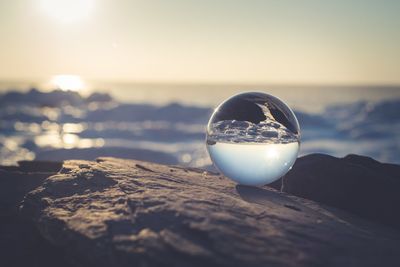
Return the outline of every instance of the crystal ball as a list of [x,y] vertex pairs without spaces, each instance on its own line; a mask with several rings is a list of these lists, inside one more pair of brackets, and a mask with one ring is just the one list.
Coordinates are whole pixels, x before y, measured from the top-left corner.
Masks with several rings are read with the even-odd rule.
[[207,127],[206,146],[211,159],[216,168],[227,177],[239,184],[253,186],[260,186],[274,182],[287,173],[293,165],[297,157],[300,145],[300,127],[294,112],[281,100],[269,94],[258,92],[246,92],[231,97],[219,105],[212,114]]

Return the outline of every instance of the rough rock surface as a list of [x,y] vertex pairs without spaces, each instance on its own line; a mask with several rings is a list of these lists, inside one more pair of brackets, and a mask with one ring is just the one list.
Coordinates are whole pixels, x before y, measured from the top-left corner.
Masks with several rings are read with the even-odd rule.
[[22,218],[19,213],[19,206],[24,196],[30,191],[41,185],[46,178],[57,173],[63,164],[52,162],[33,162],[23,161],[17,166],[0,167],[0,266],[5,266],[9,267],[18,266],[57,266],[61,267],[66,266],[61,259],[63,258],[63,253],[50,244],[39,232],[29,219]]
[[381,163],[368,157],[353,155],[349,155],[343,158],[337,158],[332,156],[320,154],[312,154],[298,159],[292,169],[283,179],[282,191],[298,196],[326,204],[346,210],[368,219],[386,224],[396,228],[400,230],[400,215],[398,206],[400,203],[400,166],[398,165]]
[[197,169],[187,169],[137,161],[102,158],[96,162],[82,161],[66,161],[59,173],[50,177],[39,187],[26,196],[21,211],[25,217],[32,220],[46,239],[65,253],[74,266],[400,266],[400,233],[393,229],[369,222],[343,211],[279,192],[271,188],[257,188],[238,186],[224,177]]

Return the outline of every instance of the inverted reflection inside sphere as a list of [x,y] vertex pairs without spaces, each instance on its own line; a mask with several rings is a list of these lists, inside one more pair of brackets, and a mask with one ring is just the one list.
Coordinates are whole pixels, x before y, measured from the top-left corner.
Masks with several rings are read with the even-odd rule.
[[292,111],[284,102],[273,96],[263,93],[254,92],[235,95],[219,105],[210,118],[207,128],[207,149],[214,164],[224,175],[240,184],[258,186],[274,182],[288,172],[293,165],[297,157],[300,144],[300,129],[297,119]]

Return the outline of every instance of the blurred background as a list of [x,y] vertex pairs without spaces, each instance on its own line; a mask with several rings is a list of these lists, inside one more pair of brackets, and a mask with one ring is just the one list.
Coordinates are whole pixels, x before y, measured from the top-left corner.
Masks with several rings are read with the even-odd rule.
[[128,0],[4,0],[0,5],[0,164],[11,165],[20,160],[34,160],[94,159],[99,156],[109,156],[140,159],[164,163],[209,168],[211,163],[205,149],[205,126],[212,111],[220,102],[234,94],[244,91],[262,91],[279,97],[295,110],[302,129],[301,155],[314,152],[327,153],[336,156],[344,156],[351,153],[366,155],[385,162],[400,163],[400,26],[400,1],[306,1],[174,0]]

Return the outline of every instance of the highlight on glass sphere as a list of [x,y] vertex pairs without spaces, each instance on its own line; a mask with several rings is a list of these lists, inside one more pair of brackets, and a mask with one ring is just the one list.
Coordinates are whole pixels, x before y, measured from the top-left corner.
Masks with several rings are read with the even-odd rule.
[[260,186],[274,182],[287,173],[291,168],[297,158],[300,145],[300,128],[296,117],[292,110],[281,100],[269,94],[258,92],[248,92],[233,96],[225,101],[216,108],[209,121],[207,128],[206,144],[211,159],[217,169],[228,178],[242,185]]

